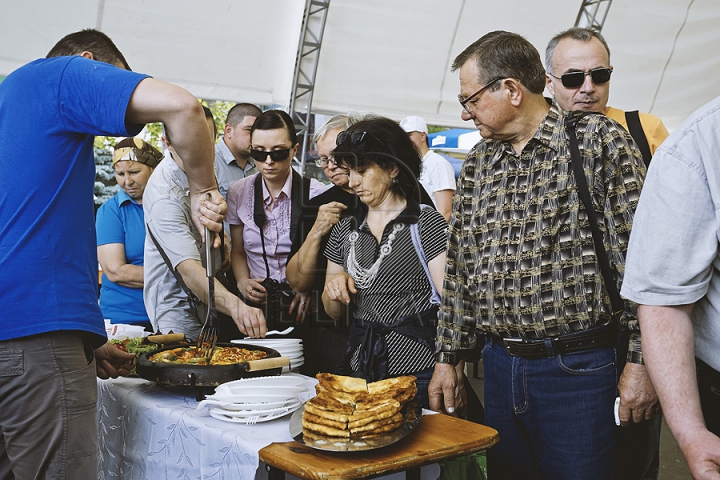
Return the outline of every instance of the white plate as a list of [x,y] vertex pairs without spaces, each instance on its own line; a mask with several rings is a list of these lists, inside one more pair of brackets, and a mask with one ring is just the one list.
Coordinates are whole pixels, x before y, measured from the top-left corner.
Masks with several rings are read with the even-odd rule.
[[229,387],[219,392],[216,390],[215,396],[219,393],[223,395],[231,396],[252,394],[256,396],[263,395],[274,395],[279,396],[281,395],[292,396],[307,390],[306,386],[262,386],[258,385],[249,387],[245,386],[237,386]]
[[274,348],[283,356],[291,356],[301,354],[302,354],[304,350],[301,345],[300,347],[295,348],[285,347],[280,347]]
[[255,345],[266,346],[270,348],[273,348],[281,346],[297,346],[302,344],[302,339],[283,339],[261,338],[255,338],[253,339],[245,339],[231,340],[231,343],[236,344],[242,344]]
[[273,409],[251,410],[230,411],[217,407],[210,407],[208,412],[213,413],[220,414],[235,418],[244,418],[256,416],[264,416],[273,415],[281,413],[291,413],[303,404],[298,399],[296,402],[287,406]]
[[256,403],[267,402],[288,401],[292,400],[298,396],[297,393],[277,393],[273,395],[259,394],[251,391],[246,393],[238,393],[234,394],[229,392],[222,392],[207,396],[206,399],[228,403]]
[[272,376],[256,377],[236,380],[227,382],[220,385],[215,389],[216,393],[221,392],[228,391],[235,388],[240,387],[244,389],[253,389],[256,387],[296,387],[306,385],[306,379],[294,376]]
[[266,422],[272,420],[288,415],[289,412],[283,412],[271,415],[262,416],[242,417],[233,417],[229,416],[224,413],[209,412],[212,417],[220,420],[234,423],[238,423],[252,425],[256,423]]
[[304,360],[304,356],[302,355],[298,355],[296,356],[288,357],[290,361],[291,364],[299,361],[303,361]]
[[242,402],[227,402],[210,399],[206,399],[199,402],[196,411],[198,411],[206,407],[210,407],[215,406],[227,410],[239,411],[246,410],[265,410],[275,408],[279,408],[288,406],[297,402],[298,397],[293,397],[291,398],[283,398],[282,400],[272,401]]
[[[290,369],[296,369],[304,365],[304,360],[297,362],[291,362],[290,366],[288,367],[283,367],[282,373],[287,373],[293,371]],[[312,394],[310,398],[313,396],[315,396],[315,392],[314,388],[307,391],[308,392],[312,392]]]

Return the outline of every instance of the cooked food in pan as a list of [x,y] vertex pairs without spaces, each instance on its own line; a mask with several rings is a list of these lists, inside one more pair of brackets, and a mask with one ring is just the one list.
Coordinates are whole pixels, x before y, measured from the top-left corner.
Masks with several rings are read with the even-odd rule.
[[[268,356],[267,352],[259,350],[250,350],[243,348],[231,346],[218,346],[214,349],[210,364],[213,365],[227,365],[262,359]],[[187,347],[180,347],[159,352],[149,357],[150,361],[158,363],[188,364],[195,365],[207,365],[206,357],[196,356],[196,346],[189,346]]]

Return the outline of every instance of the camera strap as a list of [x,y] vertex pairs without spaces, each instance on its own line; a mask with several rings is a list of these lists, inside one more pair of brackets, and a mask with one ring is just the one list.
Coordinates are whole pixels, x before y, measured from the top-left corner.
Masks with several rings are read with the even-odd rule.
[[200,300],[187,286],[182,277],[172,265],[167,255],[153,234],[148,224],[147,226],[147,230],[150,237],[170,271],[172,273],[181,289],[187,294],[189,303],[192,309],[196,309],[198,305],[202,303]]
[[[306,205],[309,199],[311,182],[309,178],[302,176],[293,169],[291,169],[292,180],[291,187],[291,214],[290,237],[291,243],[295,240],[303,206]],[[264,261],[266,268],[266,278],[270,278],[270,272],[266,254],[264,235],[263,231],[266,222],[266,218],[264,210],[263,191],[263,180],[262,175],[258,173],[254,181],[254,194],[253,217],[255,223],[259,228]]]

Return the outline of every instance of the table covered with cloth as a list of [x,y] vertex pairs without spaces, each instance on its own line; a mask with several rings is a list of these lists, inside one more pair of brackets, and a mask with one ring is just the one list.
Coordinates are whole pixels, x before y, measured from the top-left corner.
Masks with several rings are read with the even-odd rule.
[[[196,412],[197,404],[194,390],[189,388],[163,387],[143,379],[130,377],[98,381],[99,479],[117,479],[222,479],[245,480],[267,478],[265,469],[260,467],[258,451],[273,442],[292,441],[289,431],[290,414],[272,421],[248,425],[222,421],[209,416],[206,409]],[[436,464],[422,469],[422,478],[437,478],[439,470]],[[404,478],[400,473],[385,478]]]

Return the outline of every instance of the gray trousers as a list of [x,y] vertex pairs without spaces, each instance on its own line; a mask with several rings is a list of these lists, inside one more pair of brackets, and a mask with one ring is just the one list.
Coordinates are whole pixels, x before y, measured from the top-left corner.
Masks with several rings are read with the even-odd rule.
[[98,451],[97,418],[97,382],[95,362],[91,347],[84,344],[80,333],[72,331],[49,333],[0,342],[0,457],[0,479],[14,478],[19,480],[41,478],[64,479],[97,479]]

